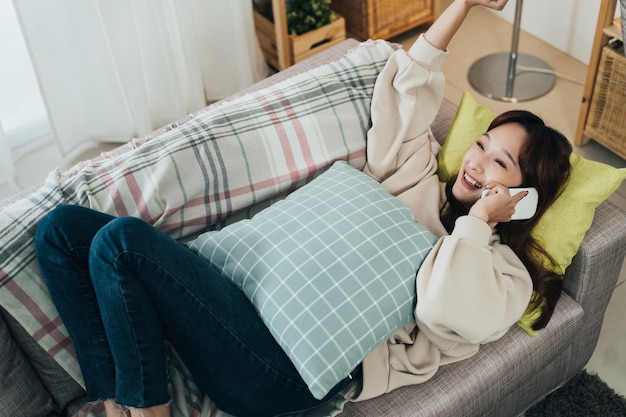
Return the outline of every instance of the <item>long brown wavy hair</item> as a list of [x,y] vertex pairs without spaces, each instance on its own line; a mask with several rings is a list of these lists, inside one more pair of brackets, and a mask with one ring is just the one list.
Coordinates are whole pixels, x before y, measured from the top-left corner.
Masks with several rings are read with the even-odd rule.
[[[523,180],[522,187],[535,187],[540,195],[536,214],[530,219],[522,221],[500,222],[496,227],[502,243],[508,244],[527,268],[533,281],[534,294],[528,309],[541,309],[541,314],[532,326],[536,331],[546,326],[551,317],[561,293],[563,276],[557,264],[544,248],[531,234],[538,221],[552,203],[556,200],[569,176],[570,168],[569,157],[572,151],[571,143],[558,131],[545,125],[543,120],[531,112],[520,110],[512,110],[498,115],[489,126],[488,131],[505,124],[516,123],[523,127],[529,137],[519,154],[519,162]],[[456,174],[446,185],[447,202],[441,213],[441,221],[450,234],[457,218],[468,213],[469,207],[456,200],[452,194],[452,187],[456,178]]]

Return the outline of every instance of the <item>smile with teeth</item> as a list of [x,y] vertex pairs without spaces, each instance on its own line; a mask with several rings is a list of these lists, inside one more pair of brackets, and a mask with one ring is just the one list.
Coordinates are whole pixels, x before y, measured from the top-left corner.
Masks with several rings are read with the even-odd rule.
[[467,183],[479,189],[482,188],[482,184],[481,183],[477,181],[466,173],[464,173],[464,178]]

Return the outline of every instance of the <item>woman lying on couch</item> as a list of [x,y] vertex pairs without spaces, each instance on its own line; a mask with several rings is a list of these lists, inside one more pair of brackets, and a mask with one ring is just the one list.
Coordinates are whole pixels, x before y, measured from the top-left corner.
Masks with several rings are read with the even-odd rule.
[[[439,69],[449,42],[472,7],[477,4],[501,11],[507,0],[456,0],[409,50],[394,53],[377,79],[372,100],[372,126],[368,134],[366,172],[410,208],[416,219],[439,238],[417,273],[416,322],[404,327],[366,356],[351,376],[358,380],[355,401],[375,397],[401,386],[425,382],[440,366],[473,356],[481,344],[499,339],[523,314],[536,291],[530,307],[542,309],[536,328],[546,326],[560,293],[561,277],[539,263],[537,253],[549,258],[529,234],[539,217],[554,200],[569,173],[570,142],[531,113],[518,111],[501,114],[465,155],[458,176],[446,185],[439,182],[435,173],[437,164],[429,143],[428,130],[443,95],[444,78]],[[223,410],[238,416],[267,416],[312,408],[354,382],[347,377],[320,399],[316,399],[243,292],[190,249],[139,219],[125,217],[117,218],[82,207],[61,206],[44,218],[36,231],[36,248],[40,264],[52,297],[75,346],[90,401],[104,401],[107,416],[170,416],[164,342],[168,338],[204,392]],[[526,221],[510,221],[516,205],[526,194],[510,195],[509,187],[537,187],[540,198],[536,216]]]

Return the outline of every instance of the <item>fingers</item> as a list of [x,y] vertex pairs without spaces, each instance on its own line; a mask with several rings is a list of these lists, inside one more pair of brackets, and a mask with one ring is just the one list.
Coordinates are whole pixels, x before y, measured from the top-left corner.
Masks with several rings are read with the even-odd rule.
[[[529,195],[529,191],[506,187],[498,183],[492,182],[485,185],[482,195],[470,209],[469,215],[482,219],[493,228],[496,223],[503,222],[509,222],[516,213],[518,203],[524,198]],[[523,210],[518,217],[519,221],[531,217],[520,217],[525,216]]]
[[506,5],[508,1],[509,0],[470,0],[469,4],[474,5],[481,5],[491,9],[499,11],[503,9]]
[[528,195],[529,192],[527,191],[522,191],[512,196],[513,201],[516,203],[517,203],[521,200]]
[[491,2],[493,6],[493,9],[498,11],[503,10],[503,9],[506,5],[508,1],[509,0],[496,0]]
[[509,192],[508,187],[506,187],[498,183],[489,183],[485,188],[485,190],[489,189],[489,193],[487,195],[503,194],[508,196]]

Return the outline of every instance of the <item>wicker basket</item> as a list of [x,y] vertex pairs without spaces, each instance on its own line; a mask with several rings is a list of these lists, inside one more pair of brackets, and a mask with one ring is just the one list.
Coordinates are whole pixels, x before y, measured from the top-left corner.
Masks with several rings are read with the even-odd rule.
[[603,49],[591,101],[588,119],[585,129],[585,134],[597,142],[605,146],[622,157],[626,159],[626,58],[623,51],[623,46],[620,50],[616,50],[606,45]]
[[388,39],[410,29],[426,23],[431,23],[435,17],[437,0],[332,0],[332,8],[346,19],[346,30],[353,36],[362,40],[373,39]]

